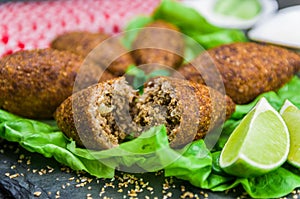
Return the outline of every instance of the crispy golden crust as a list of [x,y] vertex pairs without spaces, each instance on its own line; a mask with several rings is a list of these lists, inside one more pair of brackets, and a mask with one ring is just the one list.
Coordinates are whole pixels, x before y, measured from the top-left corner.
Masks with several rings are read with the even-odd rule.
[[224,96],[217,91],[204,85],[191,82],[191,86],[195,88],[195,94],[198,101],[198,110],[200,114],[199,121],[199,125],[197,134],[195,140],[203,138],[205,135],[217,126],[220,125],[220,122],[223,122],[231,116],[235,110],[235,104],[229,96]]
[[[59,106],[55,112],[54,117],[56,121],[58,126],[64,134],[68,137],[73,139],[79,146],[83,146],[87,145],[87,148],[93,149],[97,149],[110,148],[114,146],[107,142],[106,144],[101,141],[97,140],[97,137],[93,129],[94,127],[94,120],[97,118],[92,118],[90,113],[91,109],[90,107],[91,105],[93,96],[95,96],[97,90],[103,90],[104,85],[101,83],[94,85],[78,92],[69,97]],[[114,80],[111,80],[107,83],[109,84]],[[99,134],[102,132],[98,132]]]
[[54,117],[56,121],[58,126],[64,134],[68,137],[73,139],[79,146],[83,146],[87,143],[89,143],[89,148],[93,148],[97,149],[104,147],[98,143],[97,144],[97,139],[93,133],[92,129],[93,125],[93,118],[90,117],[89,111],[89,105],[91,100],[91,96],[93,96],[95,90],[102,86],[101,84],[97,84],[92,86],[78,92],[69,97],[59,106],[55,112]]
[[80,146],[83,146],[83,144],[79,135],[78,135],[74,120],[73,110],[72,105],[73,98],[78,95],[85,96],[85,93],[83,93],[83,95],[81,90],[80,92],[76,93],[69,97],[61,103],[54,113],[54,117],[56,121],[58,126],[63,133],[69,138],[72,138],[75,142],[76,140],[76,144]]
[[78,32],[67,32],[55,38],[51,43],[51,47],[55,49],[62,50],[66,50],[72,52],[76,54],[84,57],[88,55],[93,49],[103,41],[109,38],[109,35],[102,33],[79,32]]
[[144,64],[158,64],[169,67],[176,68],[181,64],[183,60],[182,56],[184,53],[184,42],[183,38],[179,32],[178,28],[171,24],[164,21],[158,20],[147,25],[146,28],[148,29],[144,29],[139,32],[133,44],[133,49],[132,54],[137,64],[141,65]]
[[41,49],[39,50],[32,50],[22,51],[3,57],[0,61],[0,106],[4,109],[21,116],[40,119],[51,118],[53,113],[62,101],[72,94],[73,86],[77,71],[81,64],[81,59],[76,55],[69,52],[64,52],[51,49]]
[[[208,52],[221,75],[225,86],[226,92],[237,104],[244,104],[252,101],[255,97],[264,92],[278,89],[290,80],[300,69],[300,56],[293,52],[283,48],[270,45],[266,45],[249,42],[245,43],[237,43],[224,45],[207,51]],[[201,66],[201,70],[209,70],[213,67],[207,63],[200,54],[191,64],[184,65],[178,70],[185,78],[200,83],[205,83],[204,78],[199,73],[199,71],[194,68],[193,65]],[[216,85],[217,89],[222,85]]]
[[73,92],[76,92],[99,82],[103,82],[108,80],[116,78],[116,76],[115,76],[108,71],[103,71],[103,69],[96,64],[91,61],[87,62],[89,61],[86,60],[82,62],[82,63],[79,70],[77,71],[77,75],[75,83]]
[[120,42],[115,39],[111,39],[110,36],[104,33],[77,32],[76,32],[69,32],[59,36],[51,42],[51,47],[60,50],[65,50],[70,51],[79,55],[85,58],[93,51],[93,55],[87,58],[92,59],[104,70],[108,69],[114,75],[123,75],[128,66],[134,63],[133,59],[129,53],[126,53],[126,49],[122,46]]
[[100,45],[96,47],[91,55],[88,59],[92,59],[96,63],[104,69],[108,69],[113,75],[119,76],[123,75],[128,67],[128,66],[133,65],[135,64],[133,59],[128,51],[121,43],[118,37],[111,37]]

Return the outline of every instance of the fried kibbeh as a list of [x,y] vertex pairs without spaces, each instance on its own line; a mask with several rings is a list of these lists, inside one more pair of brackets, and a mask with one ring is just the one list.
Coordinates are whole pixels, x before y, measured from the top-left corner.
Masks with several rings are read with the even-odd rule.
[[128,66],[134,64],[134,62],[131,56],[117,38],[111,37],[107,34],[103,33],[94,33],[83,31],[77,31],[73,32],[68,32],[60,35],[51,42],[51,47],[55,49],[61,50],[65,50],[70,51],[83,57],[84,58],[90,59],[101,67],[104,71],[107,69],[114,75],[119,76],[124,74]]
[[52,49],[41,49],[37,50],[28,50],[20,51],[10,55],[8,55],[0,59],[0,104],[1,108],[18,115],[25,117],[39,119],[47,119],[51,118],[55,110],[66,98],[72,94],[73,86],[78,70],[81,64],[81,58],[74,54],[66,51],[60,51]]
[[190,142],[195,139],[203,138],[208,132],[221,122],[223,113],[223,119],[228,118],[235,111],[235,106],[231,99],[203,85],[197,84],[184,80],[162,77],[154,80],[148,83],[145,92],[142,96],[138,95],[137,91],[128,85],[123,76],[106,82],[99,83],[74,94],[64,101],[57,109],[54,116],[60,129],[69,137],[76,141],[77,145],[91,149],[107,149],[117,146],[129,135],[137,137],[144,131],[155,125],[165,124],[167,128],[169,139],[172,147],[179,147]]
[[[200,55],[190,63],[182,66],[178,71],[180,73],[187,79],[199,83],[205,84],[205,79],[212,79],[216,77],[216,74],[211,73],[212,68],[216,68],[222,77],[226,92],[226,94],[232,98],[235,103],[240,104],[248,103],[260,94],[269,91],[277,90],[290,80],[300,69],[300,57],[297,53],[281,47],[265,44],[260,44],[252,42],[245,42],[243,43],[236,43],[223,45],[209,50],[207,52],[215,65],[207,64],[207,56]],[[217,90],[221,85],[215,85]]]
[[57,109],[54,115],[58,126],[65,134],[67,136],[75,140],[78,145],[84,147],[91,149],[108,149],[117,146],[120,142],[126,138],[127,133],[130,133],[135,126],[130,123],[131,114],[131,107],[134,102],[137,92],[128,85],[124,77],[121,77],[97,84],[87,88],[74,94],[65,100]]
[[147,83],[142,96],[138,100],[136,106],[136,112],[137,114],[134,121],[141,126],[149,127],[161,124],[165,124],[167,128],[168,138],[172,147],[179,147],[187,144],[194,140],[202,139],[206,134],[219,125],[231,116],[235,109],[235,105],[231,99],[227,96],[225,96],[215,90],[203,85],[193,83],[189,81],[167,77],[159,77],[151,80]]
[[109,38],[109,35],[102,33],[93,33],[82,31],[83,32],[77,31],[79,32],[68,32],[58,36],[51,42],[51,47],[55,49],[62,50],[66,50],[72,52],[76,54],[84,57],[88,55],[93,49],[103,41]]
[[116,78],[113,74],[107,71],[105,71],[100,67],[96,64],[90,60],[83,60],[81,65],[77,72],[77,74],[74,86],[73,92],[76,92],[81,90],[87,87],[97,83],[100,82],[108,81],[108,80]]
[[155,69],[160,66],[165,66],[173,68],[177,68],[182,63],[185,46],[184,40],[178,28],[172,24],[161,20],[157,20],[145,26],[145,29],[140,30],[137,35],[132,45],[132,53],[133,57],[138,65],[149,64],[149,67],[151,67],[148,72]]

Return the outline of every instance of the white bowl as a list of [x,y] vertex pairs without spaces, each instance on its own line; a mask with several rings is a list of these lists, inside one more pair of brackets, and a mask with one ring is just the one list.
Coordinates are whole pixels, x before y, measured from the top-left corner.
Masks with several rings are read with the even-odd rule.
[[262,10],[260,14],[252,19],[248,20],[243,20],[235,17],[229,16],[225,16],[214,12],[214,6],[216,2],[216,0],[182,0],[182,3],[188,7],[194,8],[196,10],[203,16],[211,23],[217,26],[221,27],[228,28],[247,29],[251,27],[261,19],[266,17],[271,14],[277,11],[278,7],[278,4],[276,0],[260,0],[260,2],[262,6]]
[[255,41],[260,41],[284,46],[292,48],[300,49],[300,6],[293,6],[281,10],[275,15],[266,19],[258,24],[251,30],[247,33],[249,38]]

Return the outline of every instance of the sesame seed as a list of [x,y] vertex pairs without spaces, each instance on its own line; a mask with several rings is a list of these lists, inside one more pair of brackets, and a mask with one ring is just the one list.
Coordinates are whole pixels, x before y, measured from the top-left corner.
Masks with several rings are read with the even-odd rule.
[[19,177],[21,175],[18,173],[11,175],[8,177],[11,179]]
[[37,197],[38,197],[43,193],[40,191],[36,191],[35,193],[34,191],[34,196]]
[[145,188],[148,189],[146,190],[153,191],[153,188],[149,186],[150,187]]
[[298,195],[293,195],[293,199],[298,199]]
[[181,191],[184,192],[185,190],[185,188],[182,184],[181,189]]
[[193,198],[194,196],[194,194],[188,191],[186,192],[185,192],[179,197],[184,198]]
[[135,190],[131,189],[132,190],[128,191],[128,196],[135,197],[137,196],[137,192],[136,194]]
[[172,192],[169,192],[165,195],[170,198],[172,197]]

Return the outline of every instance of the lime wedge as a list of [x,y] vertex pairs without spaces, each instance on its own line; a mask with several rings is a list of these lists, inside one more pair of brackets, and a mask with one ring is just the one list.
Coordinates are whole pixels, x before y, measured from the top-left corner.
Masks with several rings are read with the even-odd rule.
[[290,150],[288,156],[288,162],[298,168],[300,168],[300,110],[288,100],[286,100],[280,111],[280,113],[286,124],[289,130],[290,136]]
[[284,121],[280,115],[268,102],[264,97],[257,104],[243,119],[230,136],[221,153],[220,160],[220,166],[227,173],[241,177],[249,177],[261,175],[271,171],[281,166],[287,159],[289,151],[290,142],[288,129]]

